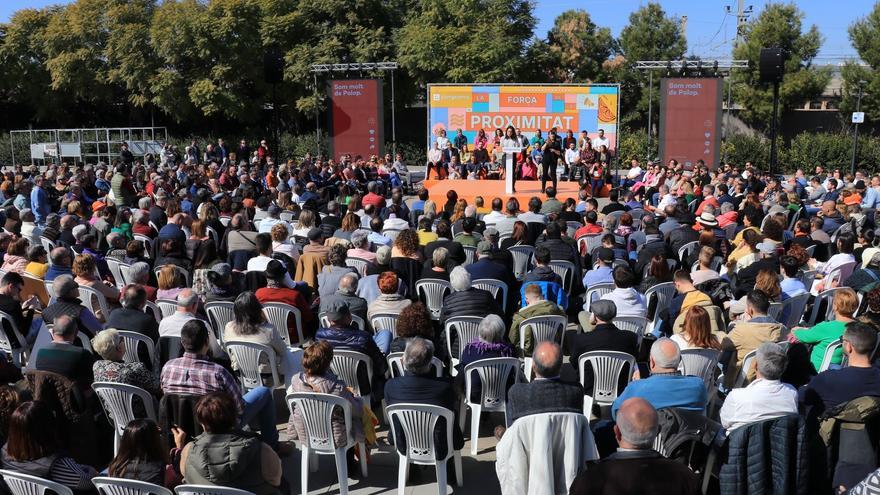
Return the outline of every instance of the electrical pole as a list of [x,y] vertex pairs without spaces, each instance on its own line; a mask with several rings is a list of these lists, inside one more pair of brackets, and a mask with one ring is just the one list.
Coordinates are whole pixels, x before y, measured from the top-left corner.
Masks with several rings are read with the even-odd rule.
[[[859,122],[855,119],[853,119],[854,123],[854,137],[852,158],[851,165],[851,173],[854,177],[858,152],[858,144]],[[863,94],[863,89],[867,82],[861,79],[858,83],[859,89],[856,112],[860,112],[860,105]]]

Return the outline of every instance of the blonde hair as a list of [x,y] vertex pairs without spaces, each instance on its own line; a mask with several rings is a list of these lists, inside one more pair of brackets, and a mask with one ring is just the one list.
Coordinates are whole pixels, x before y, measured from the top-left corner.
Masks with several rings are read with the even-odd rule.
[[834,294],[832,306],[835,313],[836,317],[844,317],[851,318],[857,310],[859,306],[859,301],[856,292],[850,288],[845,288],[838,291]]

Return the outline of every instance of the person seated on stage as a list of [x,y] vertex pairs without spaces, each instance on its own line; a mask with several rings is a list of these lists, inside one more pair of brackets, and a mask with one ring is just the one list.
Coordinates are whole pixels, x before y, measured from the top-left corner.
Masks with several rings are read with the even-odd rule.
[[488,151],[485,147],[485,143],[482,141],[478,141],[472,155],[473,170],[479,174],[482,171],[486,170],[491,162]]
[[435,174],[432,179],[439,180],[446,179],[449,174],[449,169],[446,163],[443,162],[442,152],[439,148],[436,142],[433,149],[428,152],[428,163],[425,177],[429,179],[431,178],[431,170],[434,169]]
[[538,171],[538,167],[536,162],[534,158],[530,155],[523,161],[520,167],[520,176],[518,180],[537,180]]

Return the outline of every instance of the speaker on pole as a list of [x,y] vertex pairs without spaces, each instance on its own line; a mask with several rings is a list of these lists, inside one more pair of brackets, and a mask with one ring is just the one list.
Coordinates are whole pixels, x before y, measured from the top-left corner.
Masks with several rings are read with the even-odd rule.
[[283,76],[285,65],[283,55],[280,49],[276,47],[271,47],[266,50],[263,60],[264,70],[264,79],[267,84],[279,84],[283,82]]
[[766,83],[781,82],[784,74],[784,69],[785,55],[783,49],[778,47],[772,47],[770,48],[762,48],[760,52],[759,65],[759,69],[760,81]]

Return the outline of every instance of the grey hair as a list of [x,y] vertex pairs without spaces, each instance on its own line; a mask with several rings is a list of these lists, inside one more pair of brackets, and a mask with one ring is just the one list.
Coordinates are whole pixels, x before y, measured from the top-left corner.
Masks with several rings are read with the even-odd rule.
[[644,449],[651,448],[656,437],[659,432],[659,419],[656,411],[652,407],[653,412],[648,422],[640,424],[632,421],[628,414],[618,414],[616,424],[623,440],[634,446],[635,448]]
[[391,248],[383,245],[377,249],[376,254],[376,259],[378,264],[382,265],[386,265],[390,262],[391,256]]
[[599,320],[605,322],[611,322],[617,315],[617,310],[616,305],[613,301],[601,299],[590,302],[590,312]]
[[731,202],[726,202],[721,205],[720,210],[722,214],[727,213],[734,210],[734,206]]
[[105,360],[115,360],[119,357],[116,353],[120,342],[120,337],[117,329],[106,329],[98,333],[91,341],[92,348],[97,353]]
[[52,334],[66,339],[77,335],[78,327],[76,320],[66,315],[61,315],[54,319],[52,331]]
[[150,266],[145,262],[137,262],[132,264],[129,270],[129,276],[131,281],[135,283],[144,284],[148,282],[149,278],[150,270]]
[[72,275],[66,274],[55,278],[53,282],[53,290],[57,297],[69,297],[71,296],[76,297],[78,294],[78,290],[79,286]]
[[151,201],[149,197],[142,197],[138,202],[138,206],[141,210],[145,210],[149,209],[151,205]]
[[193,291],[189,289],[184,289],[178,294],[177,299],[177,304],[178,308],[184,308],[189,307],[197,303],[198,298],[198,294]]
[[353,232],[350,239],[352,244],[355,248],[364,248],[368,243],[368,239],[369,233],[367,230],[359,229]]
[[483,342],[488,343],[497,343],[502,341],[505,329],[505,325],[502,319],[498,315],[490,314],[479,323],[478,330],[479,339]]
[[757,369],[761,376],[768,380],[779,380],[782,376],[785,370],[788,360],[787,355],[780,345],[772,342],[765,342],[757,348],[756,353]]
[[450,283],[454,291],[467,291],[471,286],[471,282],[472,282],[470,273],[463,267],[457,266],[450,272]]
[[357,274],[353,273],[347,273],[341,277],[339,283],[338,288],[340,291],[349,295],[353,295],[356,291],[358,286],[359,278]]
[[464,214],[465,217],[476,217],[477,210],[476,206],[472,205],[468,205],[465,209]]
[[427,374],[430,370],[434,352],[433,343],[420,337],[413,337],[408,340],[404,353],[403,360],[404,368],[416,374]]
[[703,211],[710,214],[715,214],[715,208],[714,206],[710,204],[706,204],[703,208]]
[[89,233],[89,227],[85,225],[81,224],[75,226],[72,230],[72,234],[77,242],[81,242],[84,236]]
[[432,258],[433,266],[438,267],[446,267],[448,260],[448,250],[443,247],[439,247],[434,250],[432,254]]
[[[670,339],[665,337],[656,340],[651,348],[650,355],[657,367],[668,369],[677,369],[680,363],[681,359],[680,349],[677,343]],[[671,354],[667,354],[663,348],[670,345],[674,347],[674,352]]]

